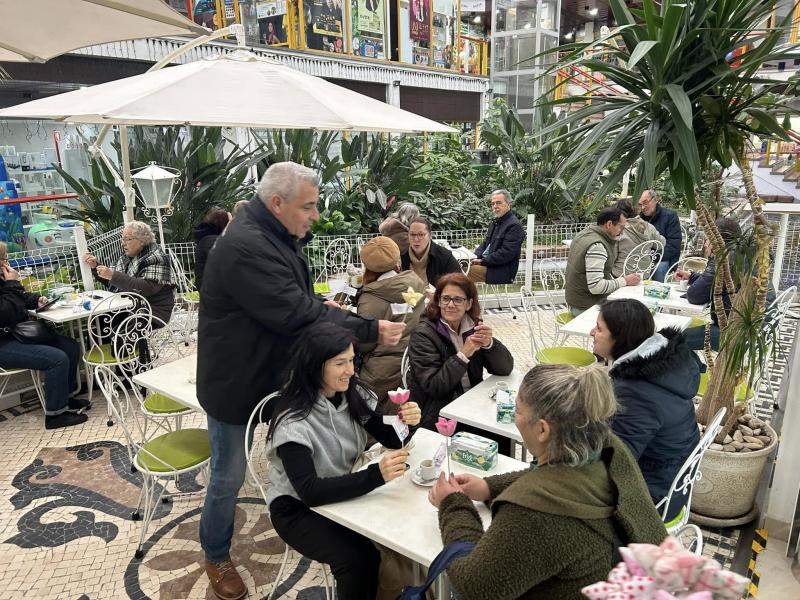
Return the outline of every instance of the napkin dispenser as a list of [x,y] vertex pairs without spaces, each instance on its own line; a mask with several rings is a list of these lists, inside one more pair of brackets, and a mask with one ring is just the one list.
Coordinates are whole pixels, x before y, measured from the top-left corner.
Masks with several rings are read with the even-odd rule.
[[498,446],[496,441],[474,434],[465,432],[458,432],[451,438],[450,455],[451,460],[472,468],[487,471],[492,469],[497,463]]
[[670,286],[658,283],[644,285],[643,296],[662,300],[669,298],[670,294]]

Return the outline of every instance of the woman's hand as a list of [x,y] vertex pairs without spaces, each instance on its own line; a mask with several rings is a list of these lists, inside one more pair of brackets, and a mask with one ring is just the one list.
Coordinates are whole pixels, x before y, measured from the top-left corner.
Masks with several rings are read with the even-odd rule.
[[421,410],[416,402],[406,402],[399,408],[398,414],[402,422],[410,426],[415,426],[419,424],[421,420]]
[[441,472],[436,483],[431,489],[428,494],[429,501],[438,509],[445,497],[453,493],[458,493],[463,491],[457,482],[455,476],[451,475],[450,478],[446,478],[444,472]]
[[40,308],[46,304],[50,301],[48,297],[46,296],[40,296],[38,300],[38,307]]
[[385,483],[402,476],[405,472],[405,464],[409,453],[403,449],[387,452],[381,460],[379,466],[381,474]]
[[7,264],[2,264],[2,270],[3,276],[6,281],[19,281],[19,273]]
[[113,269],[107,266],[102,265],[98,265],[96,268],[98,276],[104,279],[109,280],[112,278],[114,271]]
[[97,261],[96,257],[90,253],[87,252],[84,256],[83,259],[86,264],[92,269],[96,269],[98,264]]
[[461,474],[453,476],[461,491],[468,496],[471,500],[484,502],[490,499],[490,492],[489,487],[485,480],[474,475],[468,474]]
[[474,329],[474,333],[470,337],[474,339],[475,343],[482,347],[486,347],[490,345],[492,341],[492,330],[490,326],[480,322]]

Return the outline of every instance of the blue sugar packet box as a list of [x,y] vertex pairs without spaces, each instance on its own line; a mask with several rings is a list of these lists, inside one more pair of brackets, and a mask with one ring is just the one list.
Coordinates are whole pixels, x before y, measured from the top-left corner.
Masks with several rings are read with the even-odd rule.
[[451,460],[472,468],[487,471],[492,469],[497,463],[498,446],[496,441],[474,434],[465,432],[458,432],[451,438],[450,455]]
[[514,424],[515,420],[515,394],[508,391],[499,390],[496,395],[496,419],[498,423],[509,424]]

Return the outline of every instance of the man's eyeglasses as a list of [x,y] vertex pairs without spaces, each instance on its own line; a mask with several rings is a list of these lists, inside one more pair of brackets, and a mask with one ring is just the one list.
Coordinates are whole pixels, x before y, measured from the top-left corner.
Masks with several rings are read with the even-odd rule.
[[467,298],[458,296],[452,296],[444,295],[440,297],[439,306],[445,306],[452,302],[454,306],[461,306],[466,302]]
[[409,237],[415,239],[422,239],[426,237],[428,233],[411,233],[410,232]]

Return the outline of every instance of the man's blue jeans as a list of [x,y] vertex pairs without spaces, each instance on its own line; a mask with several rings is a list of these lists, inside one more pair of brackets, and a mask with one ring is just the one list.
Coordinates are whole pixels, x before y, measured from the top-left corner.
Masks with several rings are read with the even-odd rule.
[[219,563],[228,559],[233,532],[235,509],[239,491],[244,481],[246,468],[245,450],[244,446],[246,425],[233,425],[219,421],[208,415],[208,428],[211,451],[210,477],[200,522],[200,541],[207,560],[213,563]]
[[0,342],[0,366],[7,369],[21,368],[45,372],[45,414],[50,416],[60,414],[66,411],[70,392],[76,389],[77,364],[80,359],[80,347],[77,341],[67,337],[58,335],[52,345],[22,343],[14,339]]
[[654,281],[664,282],[665,277],[667,272],[671,266],[669,262],[665,261],[661,261],[655,271],[652,277]]

